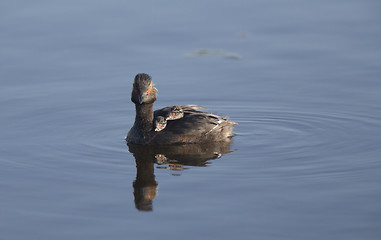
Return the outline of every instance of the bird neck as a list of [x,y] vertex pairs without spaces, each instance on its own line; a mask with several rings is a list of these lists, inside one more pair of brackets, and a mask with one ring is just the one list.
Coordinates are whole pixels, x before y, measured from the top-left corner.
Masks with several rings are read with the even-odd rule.
[[153,103],[150,103],[146,104],[135,104],[136,112],[135,123],[133,124],[144,132],[148,132],[152,130],[153,124]]

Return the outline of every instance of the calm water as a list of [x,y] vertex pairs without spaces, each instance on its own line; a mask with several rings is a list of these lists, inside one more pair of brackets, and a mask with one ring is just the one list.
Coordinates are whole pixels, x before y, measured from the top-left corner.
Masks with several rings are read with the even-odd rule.
[[[294,239],[381,239],[381,5],[379,1],[250,1],[110,1],[3,1],[0,5],[0,105],[1,109],[0,128],[0,225],[1,239]],[[134,119],[134,105],[129,101],[133,77],[141,71],[151,74],[160,94],[154,108],[177,104],[200,104],[239,123],[235,129],[237,134],[230,146],[213,145],[188,147],[183,149],[127,148],[124,138]]]

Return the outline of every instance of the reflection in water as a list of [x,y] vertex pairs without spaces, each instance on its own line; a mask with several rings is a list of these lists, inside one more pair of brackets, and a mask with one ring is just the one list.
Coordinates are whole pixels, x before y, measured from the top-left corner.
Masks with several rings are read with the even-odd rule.
[[[157,146],[147,146],[131,144],[128,144],[129,150],[135,157],[137,170],[136,179],[133,184],[134,192],[135,205],[138,210],[151,211],[153,210],[152,202],[156,195],[158,184],[155,179],[154,170],[154,163],[160,165],[160,168],[167,168],[173,170],[183,170],[185,166],[206,166],[208,160],[219,158],[224,154],[232,152],[230,149],[231,141],[206,144],[169,145]],[[168,165],[168,167],[161,167],[164,165]]]

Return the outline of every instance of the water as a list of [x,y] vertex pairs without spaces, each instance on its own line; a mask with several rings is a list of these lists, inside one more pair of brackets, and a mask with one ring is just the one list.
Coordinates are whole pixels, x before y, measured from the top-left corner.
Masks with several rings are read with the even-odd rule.
[[[376,1],[295,1],[192,1],[188,3],[171,1],[142,1],[136,2],[110,1],[32,1],[2,1],[0,19],[0,80],[1,133],[0,144],[0,225],[1,239],[164,239],[168,238],[197,239],[379,239],[381,234],[381,94],[381,32],[380,3]],[[150,73],[160,93],[155,108],[176,104],[200,104],[239,123],[229,153],[224,147],[203,149],[148,149],[142,156],[125,145],[124,137],[134,121],[134,107],[129,99],[134,75],[140,72]]]

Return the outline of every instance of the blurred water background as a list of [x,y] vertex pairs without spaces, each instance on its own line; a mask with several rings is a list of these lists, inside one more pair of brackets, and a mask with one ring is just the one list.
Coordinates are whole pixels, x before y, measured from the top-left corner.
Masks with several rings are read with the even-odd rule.
[[[1,239],[183,239],[381,239],[381,5],[379,1],[302,0],[170,1],[123,1],[119,0],[105,1],[10,1],[0,2],[0,131],[0,225]],[[134,105],[129,101],[133,77],[141,71],[151,75],[159,91],[155,109],[176,104],[198,104],[239,123],[229,151],[207,158],[193,155],[185,161],[163,161],[161,154],[150,162],[140,162],[138,154],[126,146],[124,138],[134,121]],[[135,189],[138,183],[151,183],[150,188]],[[140,207],[138,190],[148,203]]]

